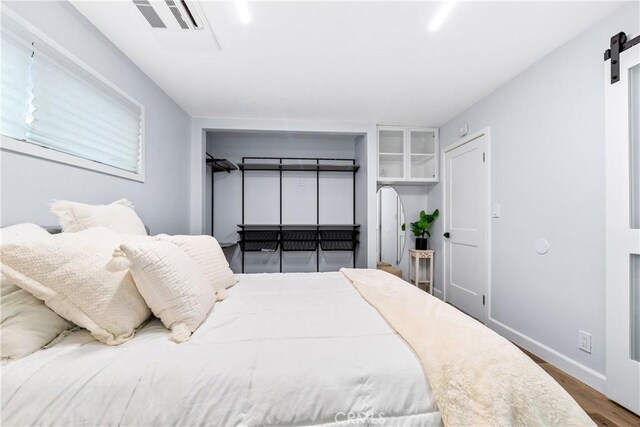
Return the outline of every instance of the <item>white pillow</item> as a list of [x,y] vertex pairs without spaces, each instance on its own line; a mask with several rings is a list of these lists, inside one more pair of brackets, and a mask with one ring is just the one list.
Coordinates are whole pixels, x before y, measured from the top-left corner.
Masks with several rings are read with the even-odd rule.
[[152,311],[163,323],[168,328],[172,330],[172,339],[177,342],[187,341],[192,333],[201,325],[214,305],[216,297],[207,279],[192,259],[179,247],[167,241],[148,241],[144,242],[122,244],[120,248],[131,264],[130,270],[140,293]]
[[60,316],[76,324],[89,330],[96,339],[110,345],[117,345],[132,338],[136,329],[149,317],[150,311],[137,289],[129,271],[117,271],[111,266],[113,252],[124,241],[122,236],[102,226],[75,233],[62,233],[40,241],[31,241],[0,246],[0,253],[2,260],[2,272],[14,283],[44,302]]
[[143,235],[148,235],[143,223],[134,210],[133,204],[126,199],[122,199],[107,205],[90,205],[81,203],[65,201],[55,201],[51,206],[51,212],[55,214],[59,217],[60,224],[65,232],[78,232],[93,227],[105,227],[122,234]]
[[[14,285],[10,280],[0,273],[0,313],[1,317],[0,332],[0,357],[5,358],[18,359],[34,352],[51,342],[61,333],[74,326],[59,316],[42,302],[26,291]],[[34,224],[20,224],[0,229],[0,243],[5,244],[46,239],[52,237],[47,231]]]
[[188,254],[192,258],[208,280],[215,292],[231,287],[238,281],[234,275],[219,244],[216,239],[211,236],[205,235],[177,235],[173,236],[162,234],[155,237],[156,239],[168,241],[178,246]]

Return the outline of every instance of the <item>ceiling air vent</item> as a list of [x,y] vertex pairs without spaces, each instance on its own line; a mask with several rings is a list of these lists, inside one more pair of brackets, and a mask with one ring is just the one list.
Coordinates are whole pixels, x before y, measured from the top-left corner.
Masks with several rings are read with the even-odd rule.
[[153,28],[166,28],[166,26],[163,22],[158,14],[154,9],[148,0],[132,0],[135,6],[136,6],[143,16],[151,26]]
[[152,28],[165,29],[194,30],[202,30],[206,28],[206,21],[196,1],[192,0],[132,0],[134,4]]
[[176,4],[173,0],[165,0],[166,3],[169,8],[169,9],[182,29],[188,29],[189,27],[186,22],[183,18],[181,12]]
[[[200,51],[205,52],[220,51],[221,47],[199,4],[196,0],[131,0],[149,25],[151,33],[162,49],[177,49],[183,51]],[[136,10],[131,11],[137,15]]]

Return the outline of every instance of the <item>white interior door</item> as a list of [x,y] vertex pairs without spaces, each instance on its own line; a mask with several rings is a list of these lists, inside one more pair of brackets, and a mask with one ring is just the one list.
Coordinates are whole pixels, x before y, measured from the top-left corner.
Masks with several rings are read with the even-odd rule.
[[610,80],[611,72],[610,60],[605,63],[606,134],[606,392],[607,396],[640,415],[640,44],[620,54],[620,80],[612,84]]
[[469,315],[483,322],[485,318],[485,298],[487,286],[488,258],[488,199],[488,170],[486,159],[487,133],[483,133],[454,145],[444,153],[444,203],[445,293],[445,300]]

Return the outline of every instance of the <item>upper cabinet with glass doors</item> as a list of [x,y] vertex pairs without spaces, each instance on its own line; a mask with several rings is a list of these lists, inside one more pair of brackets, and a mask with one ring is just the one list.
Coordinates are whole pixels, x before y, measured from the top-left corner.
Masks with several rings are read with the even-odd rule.
[[438,163],[439,151],[438,128],[385,126],[378,126],[378,182],[383,183],[417,183],[415,184],[438,182]]

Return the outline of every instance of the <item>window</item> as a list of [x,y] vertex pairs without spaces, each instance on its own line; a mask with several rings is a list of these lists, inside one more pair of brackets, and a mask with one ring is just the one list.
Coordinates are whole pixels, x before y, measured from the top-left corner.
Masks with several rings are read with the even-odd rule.
[[3,136],[2,148],[21,152],[140,181],[144,181],[143,153],[143,107],[105,79],[27,24],[19,23],[20,19],[3,10],[2,23],[2,47],[0,75],[1,104],[0,115],[0,132]]

